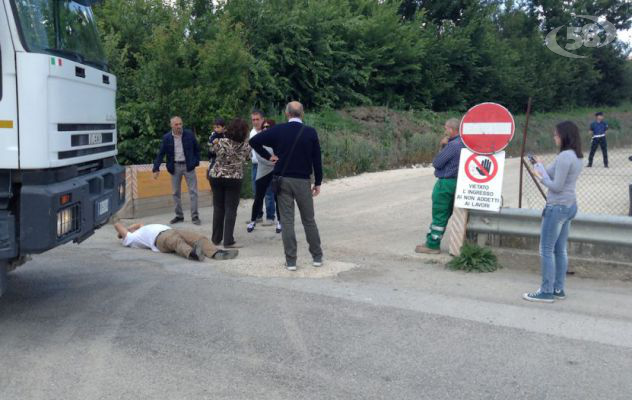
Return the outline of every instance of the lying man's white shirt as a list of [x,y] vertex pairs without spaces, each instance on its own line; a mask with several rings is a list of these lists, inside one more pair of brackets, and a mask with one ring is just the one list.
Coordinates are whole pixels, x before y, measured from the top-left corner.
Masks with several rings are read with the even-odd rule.
[[150,225],[145,225],[133,232],[128,232],[126,236],[123,240],[122,244],[127,247],[145,249],[150,249],[155,252],[161,252],[156,246],[156,239],[159,234],[167,230],[172,229],[168,226],[159,224],[148,224]]

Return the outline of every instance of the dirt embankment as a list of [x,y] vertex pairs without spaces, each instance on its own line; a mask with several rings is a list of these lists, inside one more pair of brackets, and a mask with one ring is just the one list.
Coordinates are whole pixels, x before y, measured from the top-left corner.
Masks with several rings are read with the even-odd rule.
[[338,111],[343,118],[348,118],[362,126],[363,130],[377,132],[387,132],[397,139],[413,134],[424,134],[437,133],[437,126],[429,121],[416,118],[413,112],[403,112],[397,111],[384,107],[355,107]]

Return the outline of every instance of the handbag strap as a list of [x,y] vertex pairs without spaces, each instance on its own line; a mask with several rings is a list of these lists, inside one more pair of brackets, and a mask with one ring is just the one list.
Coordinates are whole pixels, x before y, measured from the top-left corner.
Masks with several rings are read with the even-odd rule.
[[[287,157],[288,161],[292,156],[298,141],[304,130],[305,126],[303,123],[302,126],[300,130],[295,139],[291,149]],[[288,163],[285,163],[281,172],[280,176],[283,176],[287,168]]]

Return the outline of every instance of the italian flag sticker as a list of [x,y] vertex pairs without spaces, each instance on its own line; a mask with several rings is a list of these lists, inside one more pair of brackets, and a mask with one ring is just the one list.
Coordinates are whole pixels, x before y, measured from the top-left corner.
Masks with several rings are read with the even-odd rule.
[[51,65],[55,65],[62,66],[62,60],[61,58],[51,57]]

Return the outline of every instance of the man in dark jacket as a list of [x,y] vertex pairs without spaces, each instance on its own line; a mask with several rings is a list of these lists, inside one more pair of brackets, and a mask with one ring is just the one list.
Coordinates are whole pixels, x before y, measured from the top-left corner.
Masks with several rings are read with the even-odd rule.
[[[321,267],[323,256],[318,228],[315,220],[313,198],[319,195],[323,176],[321,152],[318,136],[315,129],[303,124],[303,106],[298,102],[292,102],[287,105],[285,113],[289,123],[277,125],[254,136],[250,141],[250,145],[259,155],[268,160],[276,162],[274,174],[282,177],[281,182],[277,195],[277,202],[282,223],[282,235],[286,259],[286,266],[289,271],[296,271],[297,247],[294,226],[294,219],[295,201],[298,206],[312,258],[314,267]],[[267,146],[273,149],[274,157],[262,146]],[[314,175],[314,183],[312,187],[311,180],[312,171]]]
[[171,131],[165,134],[158,154],[155,160],[153,169],[154,179],[158,179],[160,166],[163,161],[165,154],[167,171],[172,175],[172,184],[173,196],[175,204],[175,212],[176,216],[169,222],[173,224],[184,221],[181,199],[181,184],[182,178],[184,175],[190,195],[192,222],[197,225],[201,224],[198,212],[198,192],[195,168],[199,165],[200,155],[200,149],[194,134],[189,130],[183,129],[183,123],[181,117],[175,116],[171,118]]

